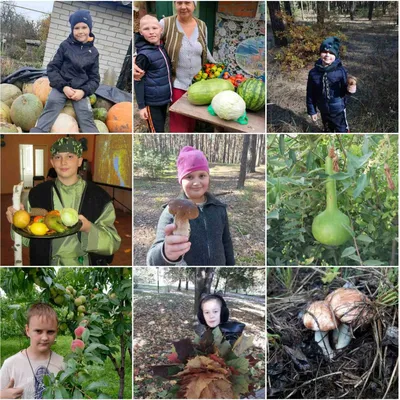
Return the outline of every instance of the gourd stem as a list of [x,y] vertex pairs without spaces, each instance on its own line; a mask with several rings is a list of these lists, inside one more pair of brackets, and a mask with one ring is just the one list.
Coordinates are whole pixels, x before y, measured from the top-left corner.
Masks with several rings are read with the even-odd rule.
[[[336,181],[328,176],[326,184],[326,209],[331,211],[337,209],[337,202],[336,185]],[[325,160],[325,173],[328,175],[333,175],[333,159],[328,155]]]

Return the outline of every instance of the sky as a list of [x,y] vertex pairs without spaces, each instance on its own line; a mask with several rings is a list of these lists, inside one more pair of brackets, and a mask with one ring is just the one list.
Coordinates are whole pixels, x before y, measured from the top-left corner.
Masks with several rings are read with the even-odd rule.
[[[35,10],[51,13],[53,6],[54,1],[40,1],[33,0],[29,1],[14,1],[15,5]],[[46,15],[40,12],[33,11],[27,10],[17,7],[15,8],[16,12],[23,15],[30,20],[39,20],[46,16]]]

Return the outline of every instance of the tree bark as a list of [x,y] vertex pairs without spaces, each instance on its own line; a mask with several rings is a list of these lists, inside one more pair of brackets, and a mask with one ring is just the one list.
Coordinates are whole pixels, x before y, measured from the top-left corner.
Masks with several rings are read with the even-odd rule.
[[292,16],[291,6],[291,2],[289,1],[284,1],[284,5],[285,11],[287,15]]
[[353,22],[355,13],[356,6],[355,1],[352,1],[350,7],[350,18]]
[[247,172],[252,173],[256,172],[255,167],[256,167],[257,151],[257,136],[256,134],[252,134],[250,140],[250,158],[248,164]]
[[285,31],[285,27],[282,16],[280,14],[281,9],[279,1],[268,1],[267,3],[271,22],[271,26],[273,33],[275,45],[280,47],[288,45],[287,39],[283,37],[279,37],[278,34]]
[[318,1],[317,4],[317,24],[322,25],[324,24],[325,16],[326,3],[323,1]]
[[371,20],[372,20],[373,11],[374,7],[374,3],[375,2],[371,1],[369,2],[368,3],[368,19]]
[[194,315],[197,315],[198,308],[199,306],[200,298],[203,293],[208,294],[211,292],[211,286],[215,271],[215,268],[207,268],[201,267],[203,268],[197,268],[196,275],[195,295],[194,310]]
[[239,177],[237,187],[237,189],[241,189],[244,188],[245,178],[246,180],[246,174],[247,156],[249,145],[250,139],[250,135],[246,134],[244,135],[243,144],[240,170]]
[[181,283],[182,279],[180,277],[179,280],[177,291],[181,291]]

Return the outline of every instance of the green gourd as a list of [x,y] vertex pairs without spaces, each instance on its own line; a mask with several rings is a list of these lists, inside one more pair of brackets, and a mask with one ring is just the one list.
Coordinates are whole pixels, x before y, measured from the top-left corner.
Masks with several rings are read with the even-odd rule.
[[[316,217],[314,219],[312,226],[312,234],[317,241],[323,244],[331,246],[337,246],[341,245],[352,238],[345,226],[351,227],[349,218],[338,209],[337,205],[336,182],[334,179],[328,177],[326,184],[326,199],[327,205],[325,210]],[[328,155],[325,160],[325,171],[327,175],[333,175],[333,159]]]

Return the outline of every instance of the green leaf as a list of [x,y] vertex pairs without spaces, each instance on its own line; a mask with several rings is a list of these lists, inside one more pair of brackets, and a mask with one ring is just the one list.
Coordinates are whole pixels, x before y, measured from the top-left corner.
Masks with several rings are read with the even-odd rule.
[[81,392],[76,387],[73,393],[73,399],[82,399],[84,398]]
[[353,167],[355,170],[360,168],[366,163],[373,153],[374,152],[369,152],[361,157],[358,157],[349,152],[347,152],[347,156],[349,164],[349,166]]
[[43,279],[47,284],[49,287],[50,287],[53,281],[51,277],[47,276],[44,276]]
[[230,378],[231,380],[233,385],[233,389],[234,393],[239,394],[244,394],[248,392],[248,381],[247,381],[245,376],[243,375],[234,375]]
[[43,399],[53,399],[52,390],[51,388],[47,388],[43,393]]
[[379,260],[375,260],[372,259],[368,260],[367,260],[363,262],[363,265],[366,266],[378,266],[387,265],[386,263]]
[[90,331],[89,329],[85,329],[84,333],[83,331],[82,340],[86,343],[87,343],[90,336]]
[[279,219],[279,211],[280,210],[276,209],[272,211],[267,214],[267,219]]
[[102,365],[104,364],[104,361],[98,357],[93,355],[94,354],[87,354],[86,356],[87,360],[89,360]]
[[297,159],[296,161],[296,154],[294,150],[292,149],[290,149],[289,152],[289,156],[293,163],[296,163]]
[[342,252],[341,257],[344,258],[342,257],[347,257],[355,253],[356,251],[356,249],[352,246],[347,248]]
[[309,151],[307,157],[306,163],[306,167],[308,171],[312,171],[311,170],[313,166],[313,155],[312,151]]
[[367,235],[365,234],[361,234],[355,239],[358,241],[364,242],[367,243],[372,243],[373,241],[374,240]]
[[43,379],[43,383],[46,387],[50,386],[51,382],[50,376],[48,375],[44,375]]
[[221,357],[224,358],[232,349],[231,345],[230,345],[229,341],[225,340],[226,341],[223,341],[219,347],[218,346],[219,352]]
[[60,383],[64,381],[67,378],[73,374],[76,370],[75,368],[67,368],[61,375],[59,381]]
[[249,362],[246,358],[242,357],[241,357],[226,362],[227,365],[232,367],[236,369],[239,372],[243,374],[247,373],[249,369]]
[[366,174],[362,174],[357,180],[357,184],[356,188],[353,193],[353,197],[354,199],[358,197],[363,191],[367,185],[368,182]]
[[212,330],[214,342],[215,345],[218,346],[222,343],[223,337],[221,330],[218,327]]
[[[55,397],[53,398],[58,399],[62,399],[64,398],[62,393],[60,389],[61,388],[56,388],[55,391],[54,395]],[[67,398],[70,396],[66,397]]]
[[85,354],[90,352],[97,348],[108,351],[109,349],[108,347],[102,344],[98,343],[91,343],[84,352]]
[[95,337],[99,337],[103,335],[103,330],[97,326],[93,325],[89,328],[86,328],[90,330],[90,335]]
[[351,177],[348,173],[339,172],[337,173],[332,174],[334,175],[330,175],[331,179],[336,180],[343,180],[347,179]]
[[353,238],[355,237],[355,233],[351,227],[346,224],[342,224],[342,227],[346,229],[352,237]]
[[355,255],[351,255],[347,257],[359,263],[361,263],[361,260],[359,256],[354,254]]
[[108,386],[108,383],[103,381],[96,381],[98,382],[93,382],[88,385],[85,389],[88,391],[92,391],[97,389],[100,388]]
[[60,389],[63,397],[64,399],[68,399],[72,397],[71,396],[68,392],[64,387],[60,387],[62,388]]
[[285,152],[285,136],[284,134],[280,134],[279,137],[279,150],[281,155],[283,156]]

